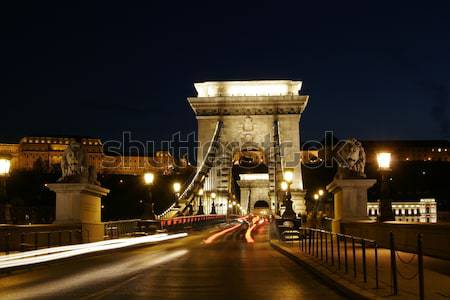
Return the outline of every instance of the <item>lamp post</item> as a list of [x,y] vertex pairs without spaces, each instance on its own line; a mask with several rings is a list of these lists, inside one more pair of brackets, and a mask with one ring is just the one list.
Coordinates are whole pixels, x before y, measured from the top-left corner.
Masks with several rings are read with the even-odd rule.
[[151,187],[154,181],[154,174],[150,172],[148,172],[143,175],[144,183],[147,187],[148,195],[147,201],[144,201],[144,208],[143,219],[147,219],[154,220],[155,218],[154,209],[154,205],[152,196]]
[[389,194],[389,188],[387,180],[389,172],[391,171],[390,165],[391,159],[391,153],[387,152],[382,152],[377,154],[378,169],[381,174],[381,180],[380,197],[378,222],[390,221],[394,221],[395,219],[392,209],[392,204],[388,194]]
[[292,171],[286,171],[283,173],[283,177],[285,184],[286,188],[285,201],[285,210],[281,217],[284,219],[295,219],[296,215],[293,209],[292,205],[293,203],[291,199],[291,189],[290,187],[292,183],[294,175]]
[[179,195],[181,188],[181,184],[179,182],[175,182],[173,185],[173,189],[175,194],[175,206],[173,207],[177,208],[180,208],[179,201]]
[[8,202],[6,188],[6,181],[8,176],[9,176],[11,164],[11,160],[9,156],[0,156],[0,200],[4,206],[4,212],[2,216],[1,217],[0,223],[4,223],[8,224],[12,223],[11,213],[10,208],[11,210],[11,206]]
[[212,201],[211,214],[216,214],[215,203],[216,193],[212,192],[210,196],[211,196]]
[[200,189],[197,194],[198,195],[199,203],[197,214],[198,215],[203,215],[204,213],[202,200],[203,194],[204,193],[203,189]]

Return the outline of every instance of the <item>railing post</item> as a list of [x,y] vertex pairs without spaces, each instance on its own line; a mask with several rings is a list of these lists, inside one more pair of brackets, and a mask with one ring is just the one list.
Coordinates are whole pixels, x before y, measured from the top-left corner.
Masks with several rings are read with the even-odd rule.
[[340,243],[340,236],[338,233],[336,236],[337,247],[338,263],[338,270],[340,270],[341,264],[341,259],[340,252],[341,254]]
[[69,231],[69,245],[72,244],[73,238],[72,237],[73,231],[71,231],[73,230]]
[[308,241],[309,239],[308,246],[308,255],[311,255],[311,231],[312,230],[308,229]]
[[353,260],[353,270],[354,276],[356,279],[357,275],[356,258],[355,247],[355,240],[353,236],[352,237],[352,244]]
[[348,273],[348,261],[347,244],[347,239],[345,235],[344,238],[344,253],[345,269],[345,273]]
[[51,244],[51,232],[48,232],[47,235],[47,247],[50,248]]
[[398,295],[398,289],[397,274],[397,270],[395,252],[395,247],[394,236],[393,232],[390,232],[390,250],[391,270],[391,276],[393,288],[393,295]]
[[375,241],[374,249],[375,263],[375,273],[376,289],[380,288],[379,287],[378,272],[378,245]]
[[301,251],[304,252],[304,237],[305,237],[304,233],[304,229],[303,228],[299,229],[301,230],[301,234],[300,238],[301,236],[301,242],[300,240],[301,244]]
[[20,251],[23,252],[24,250],[25,237],[23,236],[25,236],[23,232],[20,234]]
[[322,261],[323,259],[323,233],[321,229],[319,233],[320,239],[320,257]]
[[319,233],[320,232],[316,231],[316,242],[315,240],[316,246],[316,257],[319,257]]
[[38,248],[38,232],[35,232],[34,236],[35,242],[35,250],[39,249]]
[[422,234],[418,232],[417,237],[417,245],[418,265],[418,272],[419,286],[419,290],[420,300],[424,300],[425,299],[424,286],[424,279],[423,260],[423,253]]
[[328,235],[326,231],[324,235],[325,237],[325,260],[328,265],[328,237],[327,239]]
[[367,277],[366,260],[366,247],[365,240],[363,239],[361,239],[362,255],[362,263],[363,275],[363,279],[366,284],[367,281]]
[[10,232],[6,233],[5,238],[5,254],[8,255],[10,250],[10,233],[8,233]]
[[330,247],[331,251],[331,265],[334,266],[334,249],[333,234],[334,233],[330,232],[330,245],[331,249]]
[[63,245],[62,244],[62,231],[59,232],[59,238],[58,236],[59,240],[59,246]]

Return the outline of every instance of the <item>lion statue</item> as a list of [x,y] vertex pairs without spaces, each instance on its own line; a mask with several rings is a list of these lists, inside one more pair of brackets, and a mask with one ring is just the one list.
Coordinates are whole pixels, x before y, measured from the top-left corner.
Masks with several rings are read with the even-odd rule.
[[58,182],[67,183],[86,183],[98,185],[100,184],[97,180],[97,174],[94,166],[88,166],[86,153],[79,142],[72,140],[69,145],[64,151],[62,156],[61,163],[62,177],[58,179]]
[[339,167],[335,177],[337,179],[366,178],[365,169],[366,157],[364,149],[360,142],[353,138],[345,141],[344,145],[341,147],[337,153]]

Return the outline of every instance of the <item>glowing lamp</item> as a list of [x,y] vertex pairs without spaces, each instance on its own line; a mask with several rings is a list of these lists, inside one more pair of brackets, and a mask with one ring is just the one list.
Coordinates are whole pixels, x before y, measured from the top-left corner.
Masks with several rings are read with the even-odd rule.
[[281,188],[284,192],[285,191],[288,189],[288,183],[285,181],[284,180],[281,184]]
[[291,171],[285,171],[283,175],[283,179],[288,183],[292,183],[294,175],[295,174]]
[[173,189],[175,193],[179,193],[181,189],[181,184],[177,182],[176,181],[173,185]]
[[198,196],[203,196],[204,193],[203,189],[200,189],[198,192]]
[[377,159],[378,165],[380,170],[389,170],[390,168],[391,157],[391,153],[387,152],[382,152],[377,154]]
[[150,172],[148,172],[144,174],[144,181],[146,185],[151,185],[153,183],[154,179],[154,174]]
[[319,199],[319,195],[318,194],[314,194],[314,196],[313,196],[315,200],[318,200]]
[[323,196],[324,194],[324,190],[320,189],[318,192],[318,194],[319,196]]
[[212,192],[211,194],[211,198],[214,199],[216,198],[216,193]]

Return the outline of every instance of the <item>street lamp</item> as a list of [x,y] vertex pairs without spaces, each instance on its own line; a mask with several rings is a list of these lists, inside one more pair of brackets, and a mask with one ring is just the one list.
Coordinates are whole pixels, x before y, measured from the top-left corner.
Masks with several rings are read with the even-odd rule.
[[154,209],[154,205],[152,197],[151,187],[154,181],[154,174],[150,172],[146,172],[143,177],[145,185],[147,186],[148,195],[148,199],[144,202],[144,206],[143,219],[148,219],[152,220],[155,219]]
[[[291,199],[291,191],[290,187],[292,183],[294,177],[294,173],[292,171],[288,170],[283,173],[283,178],[286,183],[287,187],[286,186],[285,203],[285,210],[281,217],[284,219],[295,219],[296,215],[293,209],[292,205],[293,203]],[[283,190],[283,185],[282,188]]]
[[173,185],[173,189],[175,194],[175,208],[180,208],[179,201],[178,203],[179,199],[179,195],[181,188],[181,184],[179,182],[175,182]]
[[211,196],[212,201],[211,214],[216,214],[215,203],[216,193],[212,192],[210,196]]
[[197,193],[199,201],[198,212],[197,210],[197,215],[203,215],[204,213],[202,199],[204,192],[202,188],[197,192]]
[[381,174],[381,180],[380,197],[378,222],[390,221],[394,221],[395,219],[392,209],[392,204],[388,194],[389,194],[389,187],[387,182],[388,174],[391,170],[390,166],[391,160],[391,153],[387,152],[382,152],[377,154],[378,169]]
[[0,223],[4,223],[8,224],[12,223],[11,213],[10,208],[11,210],[11,205],[7,202],[6,183],[7,177],[9,176],[11,164],[11,158],[8,156],[0,156],[0,200],[4,205],[4,213],[1,217],[0,219]]

